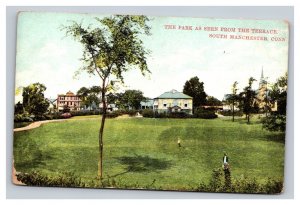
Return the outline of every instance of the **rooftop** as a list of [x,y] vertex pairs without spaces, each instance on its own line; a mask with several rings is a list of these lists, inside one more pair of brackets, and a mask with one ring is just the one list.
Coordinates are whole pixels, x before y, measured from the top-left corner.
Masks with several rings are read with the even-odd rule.
[[192,99],[192,97],[185,94],[181,92],[177,92],[179,91],[173,89],[173,90],[166,92],[159,96],[154,99]]
[[65,94],[59,94],[59,96],[76,96],[73,92],[69,91]]

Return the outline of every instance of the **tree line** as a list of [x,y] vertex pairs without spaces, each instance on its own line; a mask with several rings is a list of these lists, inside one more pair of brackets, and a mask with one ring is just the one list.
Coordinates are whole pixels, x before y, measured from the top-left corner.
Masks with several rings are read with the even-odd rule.
[[[237,92],[238,88],[237,87],[238,83],[239,82],[235,81],[232,86],[232,91],[228,98],[227,98],[226,102],[231,105],[232,115],[232,122],[235,118],[235,107],[237,107],[243,112],[246,117],[248,123],[250,123],[250,118],[251,114],[256,113],[264,113],[266,117],[262,118],[263,127],[269,130],[274,131],[285,131],[286,123],[286,117],[287,95],[287,71],[285,74],[277,79],[275,83],[270,84],[270,90],[267,86],[262,94],[262,98],[258,100],[257,93],[252,87],[254,81],[257,81],[251,76],[248,81],[248,85],[239,93]],[[263,106],[259,106],[260,103]],[[271,108],[274,107],[274,109]]]

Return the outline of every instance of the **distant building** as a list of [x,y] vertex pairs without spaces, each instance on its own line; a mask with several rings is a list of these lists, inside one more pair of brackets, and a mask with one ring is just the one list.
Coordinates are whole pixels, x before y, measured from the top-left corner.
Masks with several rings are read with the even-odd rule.
[[57,109],[58,111],[62,111],[65,108],[69,108],[71,112],[72,111],[76,111],[80,110],[80,105],[81,101],[79,97],[70,91],[65,94],[59,94],[57,98]]
[[57,107],[57,99],[48,98],[46,99],[49,103],[48,111],[51,112],[49,113],[55,112],[55,111]]
[[181,112],[185,112],[189,114],[193,114],[193,98],[185,94],[173,89],[173,90],[166,92],[155,98],[154,97],[153,104],[153,110],[159,113]]
[[149,99],[144,101],[143,101],[139,104],[141,104],[141,109],[153,109],[153,105],[154,101],[153,99]]
[[[110,103],[112,104],[106,104],[106,109],[108,112],[117,111],[119,109],[116,104]],[[103,110],[103,104],[102,101],[99,105],[100,110]]]
[[261,75],[259,83],[259,87],[257,91],[256,90],[257,95],[256,97],[256,101],[260,110],[261,111],[265,111],[268,106],[271,110],[272,111],[277,111],[277,102],[273,103],[270,103],[270,98],[269,94],[267,78],[265,78],[263,73],[263,69],[262,68]]
[[[233,95],[231,94],[225,94],[222,101],[223,102],[222,109],[222,110],[227,111],[232,110],[233,108],[232,104],[228,102],[228,99]],[[234,107],[234,110],[238,111],[239,109],[236,104]]]
[[[258,105],[260,112],[264,112],[266,109],[266,107],[268,107],[272,110],[270,111],[276,111],[277,109],[277,102],[273,103],[270,103],[270,100],[268,86],[267,78],[264,77],[263,69],[262,68],[261,75],[259,83],[259,86],[257,90],[255,90],[256,96],[255,103]],[[233,94],[225,94],[223,100],[223,110],[232,110],[232,104],[229,103],[228,100],[231,96]],[[239,109],[236,105],[234,108],[235,110],[239,110]]]

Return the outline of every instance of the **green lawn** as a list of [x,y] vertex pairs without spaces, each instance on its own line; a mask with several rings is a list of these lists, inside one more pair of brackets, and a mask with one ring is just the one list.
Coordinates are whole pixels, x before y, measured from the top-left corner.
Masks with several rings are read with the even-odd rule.
[[[160,119],[138,118],[124,118],[122,119],[107,119],[104,136],[104,177],[109,176],[130,185],[138,184],[142,186],[152,184],[156,187],[172,190],[177,189],[189,189],[198,186],[200,182],[208,183],[213,169],[221,167],[224,150],[228,153],[233,178],[249,177],[254,178],[263,183],[269,177],[283,180],[284,160],[284,133],[274,133],[263,130],[257,119],[248,126],[242,118],[233,123],[229,118],[209,120],[197,119]],[[29,172],[34,170],[51,175],[63,172],[73,172],[87,182],[97,177],[98,149],[98,132],[100,124],[100,116],[87,119],[82,117],[64,122],[56,122],[45,124],[38,128],[28,131],[14,133],[14,157],[16,170],[20,172]],[[181,138],[182,148],[177,147],[177,137]]]

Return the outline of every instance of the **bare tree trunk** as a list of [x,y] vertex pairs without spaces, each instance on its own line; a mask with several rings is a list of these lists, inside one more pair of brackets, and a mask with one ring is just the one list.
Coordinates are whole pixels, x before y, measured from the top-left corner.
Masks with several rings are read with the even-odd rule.
[[233,123],[234,121],[234,100],[233,102],[233,107],[232,118]]
[[[98,171],[98,175],[100,178],[101,180],[103,177],[103,134],[105,122],[106,116],[106,105],[105,92],[104,87],[103,85],[102,96],[103,113],[102,115],[101,124],[99,132],[99,156]],[[105,82],[102,84],[105,85]]]

